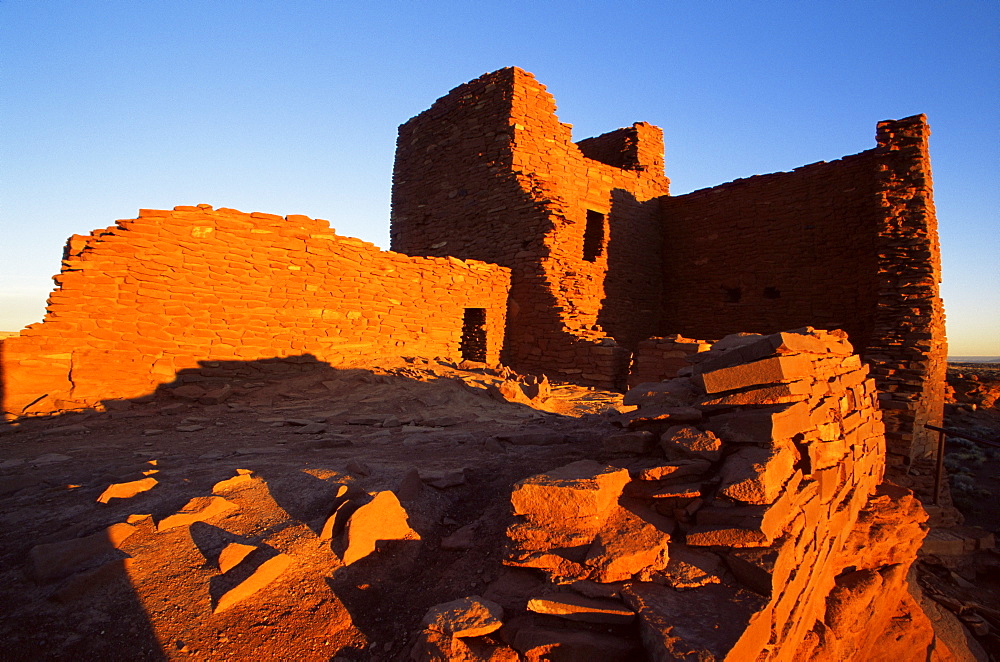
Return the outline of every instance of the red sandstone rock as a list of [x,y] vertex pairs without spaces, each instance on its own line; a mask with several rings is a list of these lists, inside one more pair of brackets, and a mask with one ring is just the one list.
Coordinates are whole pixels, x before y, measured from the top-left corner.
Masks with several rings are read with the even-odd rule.
[[569,620],[594,623],[623,624],[631,623],[635,617],[635,612],[623,605],[620,601],[588,598],[575,593],[565,592],[560,592],[530,599],[527,604],[527,610],[537,613],[553,615]]
[[602,446],[604,451],[610,453],[617,453],[637,455],[649,453],[656,447],[656,437],[651,431],[642,430],[608,436],[602,439]]
[[765,409],[747,409],[731,413],[721,414],[710,417],[701,427],[715,433],[719,438],[728,443],[770,443],[775,440],[788,439],[811,428],[810,409],[806,403],[801,402]]
[[157,531],[163,531],[180,526],[187,526],[195,522],[204,521],[239,508],[236,504],[218,496],[198,497],[191,500],[178,512],[159,521],[157,525]]
[[720,471],[721,482],[720,493],[735,500],[752,504],[769,504],[774,502],[782,492],[788,480],[792,476],[797,454],[790,445],[780,444],[768,449],[750,446],[740,449],[727,457]]
[[491,633],[502,627],[503,611],[502,606],[478,596],[472,596],[432,606],[425,615],[421,623],[423,627],[441,632],[454,637],[475,637]]
[[292,558],[284,554],[279,554],[260,564],[252,574],[236,586],[232,588],[220,597],[213,612],[219,613],[224,611],[269,585],[285,572],[292,563]]
[[515,515],[523,516],[530,525],[553,528],[552,546],[559,546],[564,542],[571,545],[583,538],[587,543],[595,535],[615,504],[629,478],[627,470],[605,466],[590,460],[582,460],[521,481],[515,485],[511,495],[511,501]]
[[658,480],[668,478],[677,478],[701,475],[709,469],[711,464],[708,460],[700,459],[687,459],[672,462],[652,467],[642,469],[636,474],[636,478],[647,481]]
[[559,629],[533,625],[528,625],[518,629],[513,636],[512,644],[524,657],[528,662],[542,662],[546,660],[577,660],[581,662],[633,662],[643,655],[641,647],[635,641],[616,636],[592,631]]
[[221,387],[207,391],[202,396],[198,398],[198,402],[202,404],[209,405],[221,404],[230,398],[233,393],[233,388],[228,384],[226,384]]
[[722,565],[721,560],[717,555],[684,545],[678,544],[670,546],[670,560],[666,568],[660,574],[670,586],[676,589],[687,589],[700,587],[712,583],[720,583],[721,579]]
[[812,371],[812,358],[806,355],[785,355],[764,359],[747,364],[737,363],[731,367],[718,369],[700,374],[699,379],[707,393],[716,393],[761,385],[792,381],[803,379]]
[[635,582],[624,588],[623,596],[640,617],[642,641],[651,660],[660,661],[684,659],[701,660],[734,660],[756,659],[759,650],[749,642],[740,642],[747,634],[748,626],[766,602],[756,594],[742,589],[719,584],[711,584],[695,590],[682,592],[655,584]]
[[676,378],[665,382],[654,382],[642,383],[629,389],[622,401],[624,405],[648,406],[657,404],[669,406],[689,406],[695,399],[697,391],[687,378]]
[[38,581],[50,581],[64,577],[84,569],[98,559],[118,549],[124,540],[136,532],[136,528],[130,524],[117,523],[102,531],[89,536],[60,542],[44,544],[33,547],[29,553],[33,574]]
[[623,507],[618,506],[597,535],[587,554],[584,564],[593,569],[590,578],[603,583],[625,580],[642,571],[662,569],[666,566],[670,536],[650,522],[645,520]]
[[434,630],[429,629],[421,632],[410,654],[410,659],[416,662],[520,662],[517,653],[509,647],[487,638],[459,638]]
[[159,483],[155,478],[148,477],[143,479],[124,483],[117,483],[109,485],[96,500],[100,503],[107,503],[112,499],[121,499],[130,498],[138,494],[150,490]]
[[685,456],[712,461],[720,460],[722,449],[722,443],[716,435],[709,431],[703,431],[691,426],[673,426],[663,433],[660,440],[660,445],[668,457]]
[[220,573],[225,573],[237,565],[258,547],[257,546],[233,542],[227,545],[220,553],[218,560],[218,565]]
[[350,565],[376,551],[379,541],[400,540],[420,540],[420,535],[409,526],[407,515],[394,494],[389,491],[382,491],[375,494],[370,502],[361,506],[352,514],[347,522],[346,529],[347,546],[343,556],[343,565]]

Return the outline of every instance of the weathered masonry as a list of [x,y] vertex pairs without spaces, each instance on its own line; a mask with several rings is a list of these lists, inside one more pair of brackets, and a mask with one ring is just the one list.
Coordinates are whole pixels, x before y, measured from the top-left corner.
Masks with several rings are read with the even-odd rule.
[[503,333],[509,277],[505,267],[453,258],[417,258],[379,250],[371,244],[335,234],[327,222],[304,217],[241,212],[204,206],[141,211],[137,219],[118,221],[116,226],[70,239],[45,320],[2,343],[3,410],[16,415],[89,407],[108,400],[138,397],[175,378],[178,371],[214,365],[218,361],[313,358],[336,366],[380,356],[430,356],[498,362]]
[[922,425],[940,422],[946,364],[943,311],[938,292],[940,264],[924,116],[879,123],[876,148],[835,161],[741,180],[679,196],[669,196],[660,129],[644,122],[573,143],[570,126],[556,118],[554,98],[528,72],[508,67],[460,86],[400,127],[394,176],[391,253],[333,233],[325,221],[197,206],[148,211],[88,237],[71,237],[45,320],[0,344],[1,406],[7,416],[56,412],[139,395],[206,361],[311,357],[337,365],[379,355],[434,356],[508,364],[519,371],[620,388],[633,376],[652,380],[675,374],[679,358],[733,332],[769,333],[804,326],[844,329],[875,377],[887,430],[889,462],[899,464],[927,452],[931,440]]
[[509,67],[460,86],[400,127],[393,187],[392,249],[412,255],[477,259],[510,267],[512,276],[504,352],[505,361],[520,371],[541,372],[603,386],[622,385],[642,340],[674,334],[711,340],[736,331],[767,333],[803,326],[845,329],[876,378],[887,429],[890,462],[900,463],[927,452],[931,440],[922,425],[940,422],[946,361],[943,311],[938,292],[940,265],[927,142],[929,131],[924,116],[878,123],[876,148],[829,163],[817,163],[788,172],[753,177],[678,196],[670,196],[664,171],[662,132],[645,122],[573,143],[570,126],[557,120],[553,97],[527,71]]

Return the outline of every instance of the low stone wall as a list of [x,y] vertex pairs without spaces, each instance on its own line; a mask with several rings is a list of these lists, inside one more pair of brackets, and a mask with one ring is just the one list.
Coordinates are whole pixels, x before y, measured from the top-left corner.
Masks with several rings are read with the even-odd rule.
[[466,358],[497,364],[502,347],[510,270],[495,265],[452,258],[423,258],[382,251],[368,242],[336,235],[326,221],[295,215],[250,214],[202,205],[164,210],[140,210],[139,217],[69,240],[57,288],[50,297],[46,319],[3,341],[0,357],[3,409],[8,417],[95,406],[103,400],[137,397],[206,362],[311,356],[334,365],[386,355]]
[[706,341],[690,339],[675,334],[665,337],[648,339],[640,342],[633,356],[628,377],[629,389],[641,383],[669,380],[676,377],[679,371],[690,366],[689,357],[700,352],[708,351],[712,344]]
[[558,596],[530,601],[527,609],[556,614],[531,605],[558,602],[569,618],[599,622],[609,614],[625,619],[633,612],[638,619],[644,646],[651,660],[929,659],[932,649],[943,660],[948,652],[907,590],[907,573],[926,532],[926,514],[909,491],[883,482],[886,442],[873,380],[842,332],[803,330],[769,335],[738,335],[725,337],[674,380],[638,385],[627,397],[640,408],[622,417],[623,433],[605,440],[606,461],[582,460],[516,484],[511,497],[516,522],[510,528],[510,565],[543,570],[551,582],[603,600]]

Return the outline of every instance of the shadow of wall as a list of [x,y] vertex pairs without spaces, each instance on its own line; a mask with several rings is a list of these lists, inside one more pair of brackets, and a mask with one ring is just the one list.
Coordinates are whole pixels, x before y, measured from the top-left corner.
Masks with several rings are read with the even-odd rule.
[[616,188],[612,193],[611,209],[608,217],[607,270],[604,280],[604,295],[597,321],[604,330],[633,353],[639,342],[656,334],[661,330],[662,301],[664,281],[662,273],[662,230],[659,221],[659,199],[640,201],[628,191]]

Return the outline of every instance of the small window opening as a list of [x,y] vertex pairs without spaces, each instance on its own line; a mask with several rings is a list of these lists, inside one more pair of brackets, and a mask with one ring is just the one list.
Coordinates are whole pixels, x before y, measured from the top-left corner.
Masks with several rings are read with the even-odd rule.
[[591,210],[587,210],[586,223],[583,240],[583,260],[593,262],[603,253],[603,248],[605,237],[605,215],[601,213]]
[[742,288],[738,287],[730,287],[722,286],[723,294],[723,301],[727,303],[737,303],[741,301],[742,297]]
[[464,314],[463,321],[462,338],[460,347],[462,359],[468,361],[485,362],[487,350],[486,317],[486,308],[466,308]]
[[765,287],[763,291],[763,297],[766,299],[779,299],[781,295],[779,290],[774,287]]

